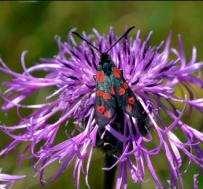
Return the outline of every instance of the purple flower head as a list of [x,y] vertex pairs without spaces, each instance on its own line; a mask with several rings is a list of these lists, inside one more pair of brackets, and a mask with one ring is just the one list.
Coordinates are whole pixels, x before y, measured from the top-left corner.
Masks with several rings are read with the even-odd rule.
[[[13,71],[1,60],[0,71],[10,75],[12,79],[5,83],[6,91],[0,96],[5,100],[1,108],[5,111],[15,107],[19,109],[26,108],[35,110],[29,116],[23,117],[17,125],[9,126],[2,125],[0,129],[12,138],[11,143],[0,151],[0,155],[4,155],[23,142],[27,144],[26,150],[30,152],[36,161],[34,166],[40,177],[41,182],[45,182],[44,171],[46,167],[56,161],[60,162],[60,167],[50,180],[55,179],[65,171],[74,162],[74,176],[77,188],[80,188],[80,176],[84,175],[88,188],[88,175],[93,151],[101,141],[104,149],[106,143],[112,145],[110,152],[115,159],[114,163],[102,169],[108,171],[118,166],[118,173],[116,179],[116,189],[127,188],[129,176],[135,184],[144,182],[146,169],[149,170],[157,188],[164,188],[165,182],[161,182],[152,161],[163,152],[168,162],[170,174],[170,186],[183,186],[182,177],[183,157],[187,157],[191,162],[203,168],[203,153],[200,146],[203,140],[203,133],[189,126],[182,118],[188,108],[203,111],[203,98],[197,99],[193,96],[192,86],[203,88],[203,81],[193,74],[202,69],[203,63],[196,61],[196,48],[193,48],[191,60],[187,60],[184,53],[183,42],[179,36],[179,50],[171,48],[170,44],[171,38],[171,33],[166,40],[157,46],[150,46],[149,40],[152,35],[151,31],[145,40],[141,40],[139,30],[134,38],[128,37],[116,44],[109,53],[112,60],[119,69],[123,70],[123,76],[149,118],[148,128],[149,127],[148,135],[143,136],[139,133],[136,119],[122,112],[124,120],[120,131],[115,125],[114,119],[102,129],[98,126],[95,117],[96,82],[95,77],[100,59],[100,54],[84,41],[76,42],[71,30],[68,35],[67,41],[62,42],[60,38],[56,38],[59,50],[57,55],[49,59],[43,59],[37,64],[27,69],[24,60],[26,52],[22,53],[21,60],[23,73],[17,73]],[[103,53],[119,38],[111,27],[108,35],[102,35],[95,28],[90,36],[83,33],[83,37],[88,40]],[[22,102],[34,93],[48,87],[52,88],[50,94],[44,98],[44,103],[30,105],[26,105]],[[72,119],[76,132],[61,143],[56,143],[57,135],[60,128],[65,126]],[[43,71],[47,74],[43,77],[36,77],[34,73]],[[184,95],[177,95],[176,90],[178,86],[182,88]],[[185,138],[184,140],[179,138],[175,131],[180,131]],[[49,122],[56,115],[60,115],[57,120]],[[152,148],[148,146],[155,143],[157,144]]]

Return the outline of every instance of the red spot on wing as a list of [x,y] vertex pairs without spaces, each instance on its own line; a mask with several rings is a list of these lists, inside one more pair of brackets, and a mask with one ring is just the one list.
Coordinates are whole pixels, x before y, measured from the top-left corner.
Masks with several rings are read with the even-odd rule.
[[110,93],[99,90],[97,90],[96,93],[97,96],[103,98],[105,100],[110,100],[112,97]]
[[103,114],[107,111],[106,110],[105,106],[101,106],[103,105],[99,106],[96,106],[96,110],[100,113]]
[[103,71],[98,71],[96,75],[96,81],[100,83],[105,81],[105,75]]
[[134,105],[135,103],[135,98],[133,97],[129,97],[128,100],[128,104]]
[[103,91],[99,90],[96,91],[96,96],[101,97],[102,97],[103,93]]
[[112,116],[112,115],[111,111],[108,111],[105,106],[101,105],[100,106],[96,106],[96,108],[97,112],[98,112],[103,115],[103,116],[107,118],[111,118]]
[[124,95],[129,88],[128,84],[125,82],[121,85],[121,86],[118,91],[119,95]]
[[121,78],[121,70],[115,67],[113,69],[113,73],[114,77],[119,78]]
[[123,84],[123,88],[126,89],[128,89],[129,88],[127,83],[125,81]]
[[102,98],[105,100],[110,100],[111,98],[111,94],[110,94],[106,92],[104,92]]
[[118,91],[119,95],[121,95],[121,96],[125,94],[126,92],[125,88],[121,87],[120,87]]
[[110,111],[106,111],[104,114],[105,117],[107,118],[111,118],[112,116],[111,112]]

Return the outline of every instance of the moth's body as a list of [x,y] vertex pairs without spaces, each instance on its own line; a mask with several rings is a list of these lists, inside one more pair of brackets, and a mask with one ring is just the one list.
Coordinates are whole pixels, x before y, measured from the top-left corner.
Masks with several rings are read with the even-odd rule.
[[134,94],[124,79],[122,70],[118,69],[112,61],[108,54],[102,54],[100,62],[97,71],[96,79],[97,85],[96,89],[95,116],[97,124],[101,127],[105,127],[109,123],[115,119],[118,110],[122,110],[123,113],[126,113],[132,117],[136,118],[139,131],[142,135],[147,135],[147,115],[139,101],[136,98]]
[[[117,121],[120,122],[118,117],[120,116],[124,117],[124,113],[126,113],[130,116],[136,118],[139,131],[142,135],[147,135],[147,114],[140,103],[136,98],[134,94],[124,79],[122,70],[121,70],[116,67],[108,53],[118,42],[127,36],[130,31],[135,27],[133,26],[128,29],[119,39],[104,52],[102,52],[96,47],[87,40],[81,36],[76,32],[72,32],[77,36],[83,40],[96,50],[101,54],[99,64],[97,70],[96,79],[97,85],[96,89],[95,116],[96,121],[99,126],[100,130],[103,130],[105,126],[111,122],[115,125],[115,120],[119,120]],[[117,123],[120,125],[125,125],[122,123]]]

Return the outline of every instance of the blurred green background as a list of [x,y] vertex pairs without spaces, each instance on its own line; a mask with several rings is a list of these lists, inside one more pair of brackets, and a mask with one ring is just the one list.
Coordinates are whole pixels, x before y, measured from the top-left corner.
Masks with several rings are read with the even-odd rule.
[[[203,2],[141,2],[137,1],[113,2],[104,1],[98,2],[89,1],[65,2],[30,2],[22,1],[20,2],[0,2],[0,55],[7,64],[16,71],[22,71],[20,64],[20,53],[24,50],[28,50],[29,54],[26,58],[27,66],[33,65],[42,57],[51,57],[57,53],[57,46],[54,40],[56,34],[66,39],[68,29],[72,27],[77,27],[79,31],[91,32],[92,28],[96,28],[103,33],[107,32],[110,26],[114,26],[119,35],[127,26],[135,25],[137,29],[140,29],[144,38],[150,30],[154,31],[152,42],[154,45],[165,39],[170,30],[174,32],[173,39],[173,46],[177,47],[177,34],[181,33],[184,39],[187,57],[190,58],[192,46],[195,45],[198,50],[198,60],[203,60]],[[7,157],[0,160],[0,167],[2,167],[4,172],[28,174],[28,177],[15,185],[14,189],[34,189],[41,188],[37,178],[33,178],[34,173],[30,166],[30,162],[25,162],[21,167],[16,164],[18,149]],[[102,180],[103,174],[101,169],[103,157],[100,152],[96,152],[93,161],[90,172],[90,184],[93,189],[102,189]],[[48,184],[44,189],[52,189],[56,188],[63,189],[70,189],[74,188],[72,173],[72,168],[69,168],[56,182]],[[166,180],[168,176],[168,165],[166,159],[161,156],[153,162],[162,180]],[[191,165],[184,177],[185,189],[189,189],[193,188],[193,181],[192,177],[195,172],[200,171],[197,167]],[[203,127],[202,120],[202,114],[195,112],[191,119],[186,120],[201,131]],[[129,189],[141,188],[146,189],[154,188],[153,182],[147,172],[146,179],[150,180],[142,185],[133,184],[129,181]],[[1,112],[0,117],[1,122],[14,122],[18,119],[14,111],[11,111],[9,116]],[[1,136],[1,146],[5,145],[8,141],[7,136]],[[43,95],[39,94],[31,101],[37,101]],[[200,188],[203,188],[203,179],[201,174],[200,179]],[[0,77],[0,83],[7,77],[1,74]],[[198,96],[202,96],[203,92],[196,90]],[[66,138],[61,131],[61,140]],[[86,188],[83,180],[81,188]],[[49,171],[54,170],[54,165]]]

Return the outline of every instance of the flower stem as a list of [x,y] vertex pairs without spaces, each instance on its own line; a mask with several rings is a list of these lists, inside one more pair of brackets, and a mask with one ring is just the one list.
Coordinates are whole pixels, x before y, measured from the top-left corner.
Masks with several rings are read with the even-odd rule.
[[[114,183],[116,172],[117,167],[116,166],[111,169],[109,170],[104,170],[104,189],[113,189],[114,187]],[[104,161],[105,167],[109,167],[113,165],[114,164],[116,160],[114,156],[113,158],[113,156],[108,154],[109,153],[105,153],[105,163]]]

